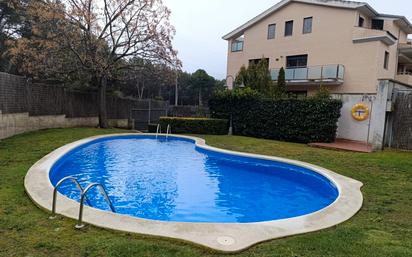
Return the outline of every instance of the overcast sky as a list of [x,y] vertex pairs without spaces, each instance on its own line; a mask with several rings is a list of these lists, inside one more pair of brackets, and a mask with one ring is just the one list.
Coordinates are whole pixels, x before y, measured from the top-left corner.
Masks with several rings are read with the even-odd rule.
[[[173,0],[164,0],[164,2],[172,11],[171,21],[177,30],[174,42],[174,47],[179,51],[179,57],[183,62],[183,69],[191,73],[200,68],[204,69],[211,75],[220,79],[224,79],[226,75],[227,43],[221,37],[272,6],[278,2],[278,0]],[[412,22],[412,15],[411,0],[369,0],[368,3],[376,10],[381,13],[401,15],[405,16]]]

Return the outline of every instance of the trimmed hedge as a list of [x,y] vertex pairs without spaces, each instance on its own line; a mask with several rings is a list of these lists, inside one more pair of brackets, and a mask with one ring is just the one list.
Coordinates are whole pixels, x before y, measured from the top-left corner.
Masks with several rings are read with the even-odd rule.
[[192,118],[170,117],[161,117],[159,122],[162,128],[162,132],[166,132],[166,128],[170,123],[171,129],[173,134],[202,134],[219,135],[223,135],[228,134],[228,119],[220,119],[198,118]]
[[244,90],[226,91],[216,93],[209,103],[212,117],[229,119],[232,114],[233,132],[236,135],[249,136],[254,137],[301,143],[318,142],[332,142],[336,139],[337,123],[340,116],[340,110],[342,106],[342,102],[338,100],[309,98],[305,99],[286,99],[280,100],[264,99],[257,93],[251,90],[243,89]]
[[158,124],[155,124],[151,123],[149,124],[148,125],[148,133],[156,133],[157,127]]

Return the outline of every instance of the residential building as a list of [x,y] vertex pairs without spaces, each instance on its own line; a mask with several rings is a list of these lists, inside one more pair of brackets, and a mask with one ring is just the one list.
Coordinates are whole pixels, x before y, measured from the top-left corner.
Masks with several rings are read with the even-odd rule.
[[[365,96],[369,99],[372,109],[373,103],[379,96],[380,85],[392,83],[390,87],[385,89],[387,94],[391,94],[394,88],[407,88],[412,87],[412,44],[408,37],[412,32],[412,24],[403,16],[380,14],[366,3],[347,1],[309,0],[284,0],[234,30],[223,37],[228,43],[227,78],[228,87],[233,88],[234,79],[241,67],[266,57],[269,61],[269,67],[273,80],[276,81],[279,69],[284,66],[286,73],[287,89],[291,95],[296,97],[314,94],[321,84],[326,86],[330,92],[344,101],[344,106],[340,123],[338,136],[356,140],[373,141],[371,131],[371,120],[362,123],[351,120],[347,112],[354,103],[366,101]],[[381,131],[379,136],[383,138],[385,133]],[[378,119],[386,119],[386,114]],[[390,108],[382,113],[391,112]],[[385,107],[389,104],[384,102]]]

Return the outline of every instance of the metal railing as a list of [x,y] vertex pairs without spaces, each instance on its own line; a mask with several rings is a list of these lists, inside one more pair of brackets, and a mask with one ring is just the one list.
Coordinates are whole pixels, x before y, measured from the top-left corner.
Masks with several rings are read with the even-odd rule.
[[166,139],[168,139],[168,138],[171,133],[171,125],[169,124],[168,123],[166,135]]
[[57,192],[59,187],[66,181],[71,181],[74,183],[81,193],[81,196],[79,214],[78,221],[75,227],[78,229],[80,229],[84,227],[84,225],[82,221],[83,217],[84,202],[87,201],[88,205],[91,206],[91,204],[88,198],[87,197],[87,192],[91,189],[95,187],[99,187],[102,193],[112,212],[116,212],[114,207],[105,189],[102,184],[98,183],[93,183],[89,185],[84,189],[82,187],[78,180],[75,177],[69,176],[62,179],[58,182],[54,188],[53,192],[52,209],[52,213],[49,219],[55,219],[56,217],[56,212]]
[[398,71],[397,75],[412,75],[412,71]]
[[84,227],[85,226],[82,221],[83,217],[83,215],[84,201],[85,201],[87,192],[91,189],[95,187],[99,187],[112,212],[116,212],[114,207],[108,196],[106,191],[102,184],[98,183],[93,183],[86,187],[82,194],[80,204],[79,214],[78,221],[75,227],[78,229],[80,229]]
[[157,125],[156,134],[156,139],[157,139],[159,134],[161,134],[161,125],[159,124]]
[[[335,65],[311,66],[312,67],[285,68],[285,80],[288,81],[306,82],[317,81],[326,81],[330,80],[335,81],[344,81],[344,76],[345,70],[344,65],[337,64]],[[277,81],[280,69],[272,69],[271,74],[272,80]]]
[[[53,192],[52,209],[52,213],[50,217],[48,218],[53,219],[57,218],[56,217],[56,211],[57,193],[58,189],[64,182],[68,181],[72,181],[76,186],[79,190],[82,195],[84,192],[83,188],[75,177],[70,176],[62,179],[58,182],[54,188]],[[88,199],[86,199],[89,205],[90,205],[90,203]]]

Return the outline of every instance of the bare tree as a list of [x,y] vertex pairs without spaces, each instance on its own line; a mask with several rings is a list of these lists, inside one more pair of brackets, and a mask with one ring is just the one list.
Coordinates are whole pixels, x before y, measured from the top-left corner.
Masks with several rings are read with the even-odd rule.
[[147,98],[158,98],[162,97],[162,88],[168,93],[168,88],[173,82],[173,77],[171,77],[174,73],[170,64],[158,62],[154,63],[138,58],[133,58],[127,62],[129,62],[127,69],[122,70],[121,74],[118,75],[119,79],[122,83],[121,91],[129,96],[136,97],[140,99]]
[[93,80],[99,87],[99,123],[102,128],[107,128],[106,97],[107,79],[113,76],[116,70],[125,68],[126,62],[121,62],[122,59],[133,57],[154,61],[163,60],[172,62],[176,55],[171,42],[175,31],[169,22],[170,10],[164,6],[161,0],[105,0],[101,1],[93,0],[65,0],[68,27],[73,27],[81,32],[81,38],[73,38],[66,36],[64,41],[82,65],[86,69],[93,75]]
[[[47,33],[46,38],[40,39],[54,42],[53,49],[57,49],[66,55],[71,54],[76,60],[75,68],[90,75],[91,84],[98,88],[99,93],[99,124],[101,128],[107,128],[106,92],[108,79],[115,77],[119,70],[125,69],[131,63],[126,60],[133,58],[140,58],[154,62],[175,63],[176,53],[172,46],[172,40],[175,32],[174,27],[169,23],[170,10],[162,4],[162,0],[45,0],[39,0],[42,4],[42,8],[36,8],[32,12],[41,11],[37,14],[38,22],[48,24],[50,19],[57,20],[54,33]],[[62,67],[52,67],[55,65],[47,65],[52,70],[57,68],[60,72]],[[38,63],[48,64],[40,56]],[[68,67],[63,67],[65,72]]]

